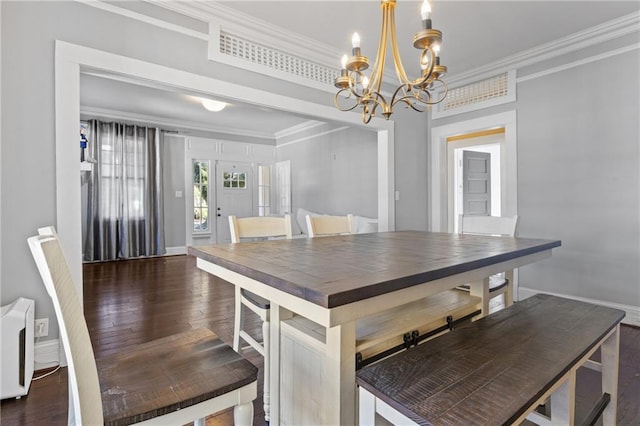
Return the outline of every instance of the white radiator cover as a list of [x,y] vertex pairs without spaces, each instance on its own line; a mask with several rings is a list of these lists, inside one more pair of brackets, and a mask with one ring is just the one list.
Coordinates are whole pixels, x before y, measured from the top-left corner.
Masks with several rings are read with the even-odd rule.
[[34,318],[35,304],[33,300],[20,297],[10,304],[2,307],[0,313],[0,337],[1,341],[0,358],[1,363],[0,388],[1,399],[19,397],[28,394],[34,370]]

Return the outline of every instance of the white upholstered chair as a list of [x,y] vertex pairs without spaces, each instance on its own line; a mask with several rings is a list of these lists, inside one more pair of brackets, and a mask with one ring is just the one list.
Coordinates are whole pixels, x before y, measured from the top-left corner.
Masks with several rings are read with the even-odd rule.
[[311,238],[319,236],[346,234],[350,234],[354,233],[353,222],[353,216],[349,214],[344,216],[332,216],[328,215],[316,216],[307,215],[306,220],[308,232],[308,236]]
[[[269,388],[270,382],[269,372],[270,353],[269,334],[270,306],[269,301],[255,294],[236,286],[235,291],[235,313],[233,349],[241,353],[240,338],[264,356],[264,383],[263,402],[266,422],[270,421],[270,395]],[[290,214],[283,217],[252,217],[238,218],[234,216],[229,216],[229,224],[232,243],[239,243],[243,240],[249,239],[253,240],[277,237],[292,238],[292,228]],[[250,309],[258,315],[262,321],[263,339],[262,344],[243,329],[245,316],[242,309],[243,305]]]
[[257,368],[226,345],[209,329],[197,329],[142,344],[107,357],[95,359],[79,296],[74,285],[69,268],[54,228],[39,228],[39,235],[28,239],[29,246],[47,291],[52,300],[68,365],[69,405],[68,421],[69,425],[128,424],[142,422],[153,424],[182,424],[193,422],[197,425],[205,425],[204,417],[233,406],[235,424],[251,425],[253,421],[253,401],[257,395]]
[[[466,234],[489,235],[514,237],[517,230],[518,216],[505,217],[491,216],[475,216],[459,215],[459,233]],[[483,306],[483,316],[489,312],[489,300],[504,294],[504,302],[505,306],[509,306],[513,304],[514,296],[514,270],[503,272],[489,277],[488,293],[483,298],[485,306]],[[480,287],[474,288],[470,285],[460,286],[459,289],[469,291],[471,288],[472,295],[481,295],[480,291],[485,292]]]

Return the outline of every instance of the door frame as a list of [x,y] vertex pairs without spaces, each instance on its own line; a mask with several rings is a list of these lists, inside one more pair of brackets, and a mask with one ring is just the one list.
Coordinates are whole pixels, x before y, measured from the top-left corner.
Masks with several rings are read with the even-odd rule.
[[504,190],[504,195],[502,201],[502,215],[512,216],[517,214],[517,115],[515,110],[506,112],[458,122],[432,128],[429,149],[429,157],[430,161],[429,174],[428,197],[429,205],[428,230],[435,232],[453,232],[454,220],[450,220],[449,203],[449,183],[450,177],[448,155],[447,138],[456,135],[481,131],[499,127],[505,127],[504,145],[501,151],[501,174]]
[[368,125],[363,124],[359,115],[341,112],[329,104],[323,105],[225,81],[96,49],[56,40],[55,45],[55,69],[54,75],[55,97],[56,193],[56,224],[64,250],[67,254],[70,271],[81,301],[83,292],[82,285],[82,252],[80,176],[80,163],[78,159],[78,128],[80,120],[80,74],[87,70],[105,71],[142,80],[148,83],[190,90],[294,113],[303,111],[311,117],[345,123],[355,127],[365,127],[377,130],[378,136],[378,214],[380,231],[395,230],[394,171],[394,122],[375,117]]

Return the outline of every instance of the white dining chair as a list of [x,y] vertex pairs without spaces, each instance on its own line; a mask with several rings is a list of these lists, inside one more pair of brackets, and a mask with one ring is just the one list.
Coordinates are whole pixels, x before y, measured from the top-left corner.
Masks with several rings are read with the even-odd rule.
[[68,425],[129,424],[143,422],[147,424],[182,424],[193,422],[197,425],[205,425],[205,416],[233,407],[235,424],[250,425],[253,421],[253,401],[257,395],[257,368],[226,345],[212,331],[205,329],[195,329],[145,343],[103,358],[95,358],[81,303],[59,240],[53,227],[39,228],[39,235],[28,238],[28,243],[46,289],[53,303],[68,367],[69,402]]
[[[269,327],[270,319],[270,305],[269,301],[236,285],[235,290],[235,309],[233,349],[240,353],[241,351],[240,342],[241,338],[262,355],[264,359],[264,381],[263,402],[266,422],[270,421],[270,371],[269,367],[270,357]],[[288,239],[292,239],[292,228],[290,214],[283,217],[276,217],[264,216],[237,218],[236,216],[229,216],[229,224],[232,243],[239,243],[245,240],[256,240],[281,237]],[[258,315],[262,322],[263,338],[261,343],[244,329],[245,318],[242,306],[245,306]]]
[[319,236],[323,236],[345,234],[350,234],[354,233],[353,222],[353,214],[348,214],[344,216],[336,216],[326,215],[316,216],[306,215],[306,220],[308,232],[308,236],[311,238]]
[[[479,216],[459,215],[459,233],[464,234],[489,235],[514,237],[516,235],[518,222],[518,216],[501,217],[499,216]],[[514,270],[511,270],[489,276],[488,292],[483,299],[485,306],[483,306],[483,314],[489,313],[489,301],[503,294],[504,299],[504,305],[509,306],[513,304],[514,296]],[[466,291],[470,291],[471,286],[467,284],[458,288]]]

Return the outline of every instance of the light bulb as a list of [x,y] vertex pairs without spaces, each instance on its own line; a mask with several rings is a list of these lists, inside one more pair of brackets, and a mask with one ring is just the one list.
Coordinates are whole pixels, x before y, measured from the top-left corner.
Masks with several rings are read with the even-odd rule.
[[434,51],[437,56],[439,55],[441,48],[440,44],[435,44],[433,48]]
[[422,20],[426,20],[431,18],[431,9],[430,5],[427,0],[425,0],[422,5],[421,12],[421,14]]
[[364,76],[362,80],[362,85],[364,89],[367,89],[369,82],[369,78],[366,76]]
[[222,111],[227,105],[226,103],[209,99],[205,99],[201,102],[203,106],[203,107],[209,111],[216,112]]
[[355,48],[360,48],[360,38],[357,32],[354,32],[353,36],[352,37],[352,47]]
[[345,55],[343,55],[341,62],[342,69],[346,69],[346,66],[348,61],[348,57],[345,53]]

